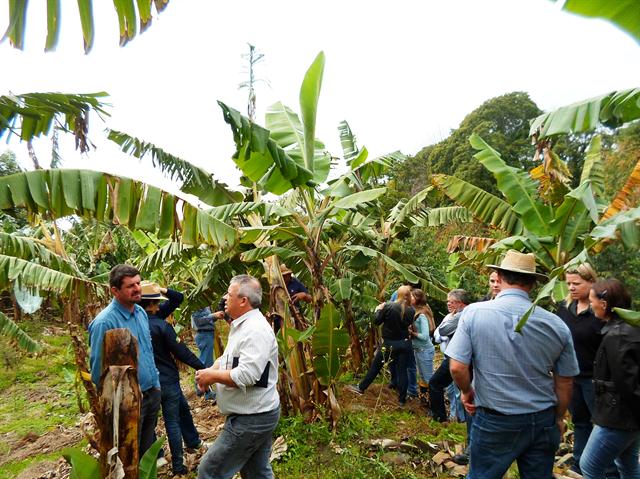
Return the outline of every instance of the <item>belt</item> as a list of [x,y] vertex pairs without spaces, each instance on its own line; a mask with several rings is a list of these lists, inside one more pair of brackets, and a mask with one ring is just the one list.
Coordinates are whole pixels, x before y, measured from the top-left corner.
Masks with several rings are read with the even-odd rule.
[[481,411],[487,414],[499,416],[506,416],[508,415],[498,411],[496,411],[496,410],[484,407],[478,407]]

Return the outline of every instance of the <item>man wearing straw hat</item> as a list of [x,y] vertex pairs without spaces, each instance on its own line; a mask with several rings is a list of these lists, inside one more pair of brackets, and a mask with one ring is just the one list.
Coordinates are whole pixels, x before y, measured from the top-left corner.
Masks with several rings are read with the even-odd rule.
[[[579,371],[570,331],[559,317],[539,307],[535,308],[520,333],[515,331],[516,325],[532,305],[529,294],[538,279],[545,276],[536,272],[535,255],[509,250],[500,265],[488,265],[497,272],[502,285],[501,291],[493,301],[472,304],[464,310],[457,331],[446,351],[450,359],[451,373],[462,394],[462,400],[466,410],[473,415],[470,442],[470,468],[467,479],[501,479],[512,463],[517,460],[520,477],[524,479],[551,478],[556,449],[559,445],[563,426],[562,421],[571,397],[573,378]],[[473,383],[469,370],[473,363]]]

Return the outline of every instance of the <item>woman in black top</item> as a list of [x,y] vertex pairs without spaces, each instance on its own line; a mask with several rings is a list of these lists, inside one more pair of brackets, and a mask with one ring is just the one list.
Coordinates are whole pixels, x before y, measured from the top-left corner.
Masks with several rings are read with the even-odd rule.
[[589,303],[589,291],[598,278],[592,267],[586,262],[577,267],[566,271],[566,283],[569,290],[569,295],[566,300],[560,303],[557,313],[567,325],[571,332],[580,370],[579,375],[574,378],[572,399],[569,408],[574,426],[573,471],[580,473],[579,463],[582,452],[586,444],[592,429],[592,413],[594,406],[594,388],[592,380],[594,359],[602,338],[600,333],[603,323],[594,316]]
[[[365,377],[358,385],[348,387],[348,389],[362,395],[380,372],[384,363],[391,359],[390,368],[394,368],[398,371],[406,371],[406,366],[409,355],[413,354],[411,342],[409,338],[409,327],[412,323],[415,311],[411,304],[411,290],[409,286],[401,286],[398,290],[398,297],[395,302],[383,303],[376,308],[376,315],[375,324],[382,325],[383,346],[379,348]],[[406,403],[407,390],[407,374],[397,374],[397,388],[400,406]]]
[[603,338],[595,359],[593,374],[595,389],[595,405],[593,415],[594,427],[582,455],[580,465],[584,479],[604,479],[607,466],[614,460],[621,477],[625,479],[640,479],[640,329],[623,321],[614,310],[614,308],[630,309],[631,297],[620,281],[612,279],[595,282],[590,293],[590,304],[595,316],[606,323],[602,330]]

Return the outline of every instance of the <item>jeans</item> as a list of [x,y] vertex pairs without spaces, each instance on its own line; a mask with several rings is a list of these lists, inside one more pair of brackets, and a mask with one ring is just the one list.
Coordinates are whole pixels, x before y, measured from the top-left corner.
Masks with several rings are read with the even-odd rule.
[[404,404],[406,400],[408,384],[406,370],[407,359],[411,351],[411,342],[406,340],[397,340],[383,339],[383,346],[379,348],[367,373],[358,386],[361,391],[365,391],[377,376],[382,369],[384,362],[390,363],[390,369],[396,368],[396,372],[404,370],[405,374],[396,374],[396,384],[400,403]]
[[591,420],[594,403],[595,390],[592,378],[574,377],[573,392],[571,401],[569,407],[569,411],[572,417],[572,421],[574,425],[574,446],[573,451],[574,465],[579,465],[582,452],[589,438],[593,426]]
[[417,376],[416,371],[417,371],[415,358],[414,354],[407,354],[407,364],[406,368],[407,380],[407,395],[416,397],[418,396],[417,381]]
[[151,388],[142,393],[142,402],[139,423],[139,457],[142,458],[145,452],[152,446],[155,441],[155,430],[157,423],[157,418],[161,403],[161,390],[158,388]]
[[280,412],[279,407],[271,411],[259,414],[243,415],[231,415],[227,417],[223,430],[216,440],[203,457],[198,468],[198,479],[230,479],[239,471],[243,479],[270,479],[274,477],[269,461],[272,442],[272,435],[278,423]]
[[429,393],[432,412],[434,418],[439,421],[446,421],[447,417],[444,399],[444,389],[452,383],[452,378],[449,369],[449,358],[445,356],[441,364],[432,376],[429,382]]
[[470,468],[466,479],[501,479],[513,462],[517,461],[520,479],[542,479],[551,478],[556,451],[560,443],[560,432],[556,423],[555,406],[539,412],[513,415],[498,415],[483,408],[478,408],[472,422],[470,446]]
[[189,407],[181,389],[179,382],[169,384],[163,384],[161,391],[161,399],[162,409],[171,455],[173,473],[178,474],[187,472],[183,462],[183,438],[186,446],[190,448],[198,447],[200,443],[200,437],[195,427]]
[[614,460],[622,479],[640,479],[639,453],[640,449],[640,431],[627,431],[608,428],[595,425],[581,456],[580,465],[583,477],[587,479],[604,479],[609,465]]
[[428,383],[433,375],[433,360],[435,352],[435,348],[431,347],[432,348],[415,348],[413,350],[418,372],[422,381]]
[[[207,368],[213,365],[215,356],[214,349],[214,337],[215,331],[208,331],[196,332],[195,337],[195,341],[200,353],[199,359]],[[215,393],[209,391],[205,393],[205,399],[215,399]],[[201,396],[202,394],[196,386],[196,395]]]

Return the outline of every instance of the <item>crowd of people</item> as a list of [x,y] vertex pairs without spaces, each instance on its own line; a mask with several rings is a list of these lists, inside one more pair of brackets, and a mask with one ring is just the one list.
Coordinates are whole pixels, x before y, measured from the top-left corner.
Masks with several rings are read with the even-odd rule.
[[[198,479],[230,478],[239,472],[243,478],[273,478],[269,461],[273,432],[279,420],[280,403],[276,385],[278,377],[278,348],[273,328],[261,313],[262,289],[257,279],[247,275],[232,277],[226,294],[214,313],[208,307],[197,311],[191,316],[200,357],[195,356],[184,343],[179,340],[172,325],[166,320],[184,300],[183,294],[150,282],[143,282],[137,269],[128,265],[118,265],[111,270],[109,282],[113,300],[89,325],[90,363],[93,382],[98,386],[110,374],[103,366],[103,341],[107,331],[118,328],[127,328],[138,343],[137,373],[142,399],[138,431],[139,457],[143,456],[155,441],[158,414],[161,407],[168,439],[174,478],[189,473],[184,463],[183,445],[192,450],[206,450],[198,467]],[[209,446],[202,441],[194,424],[189,406],[181,388],[176,360],[196,369],[196,385],[198,393],[217,403],[219,411],[226,417],[224,427],[214,443]],[[214,322],[224,318],[229,322],[230,329],[227,344],[221,356],[214,360]]]
[[[363,380],[346,388],[363,395],[386,365],[390,372],[390,387],[396,390],[400,407],[417,397],[419,384],[429,394],[425,402],[434,421],[466,421],[468,435],[467,448],[453,460],[469,466],[468,479],[500,479],[515,461],[522,479],[551,478],[555,455],[565,428],[565,417],[568,410],[574,429],[572,470],[589,479],[640,478],[640,329],[625,322],[615,308],[630,309],[632,298],[617,279],[600,280],[587,262],[565,271],[568,296],[553,313],[533,304],[529,295],[540,278],[533,255],[510,250],[499,265],[490,265],[489,292],[475,303],[464,289],[452,289],[447,296],[448,314],[437,324],[424,292],[415,285],[402,285],[390,300],[376,307],[374,323],[380,327],[382,341]],[[96,386],[101,382],[103,337],[110,328],[128,328],[138,341],[138,376],[142,397],[139,433],[140,456],[154,443],[158,412],[161,407],[175,476],[187,473],[183,460],[183,444],[190,449],[204,448],[180,385],[176,359],[196,370],[196,392],[215,403],[226,418],[221,433],[202,458],[198,468],[198,478],[228,478],[239,472],[245,478],[273,478],[269,460],[272,436],[279,419],[278,372],[278,349],[273,327],[260,312],[262,290],[258,280],[245,274],[233,278],[215,313],[208,308],[193,312],[192,323],[201,357],[195,356],[178,338],[167,318],[184,300],[182,293],[142,280],[136,268],[120,264],[111,271],[110,283],[113,301],[89,324],[92,378]],[[312,301],[312,296],[284,265],[281,271],[293,302]],[[214,360],[213,334],[216,321],[225,318],[231,327],[223,355]],[[436,344],[444,355],[436,369],[434,363]],[[520,331],[515,331],[525,315],[529,317]]]
[[[534,479],[551,477],[556,452],[565,429],[565,415],[568,409],[574,428],[573,471],[589,479],[640,478],[640,329],[623,321],[614,308],[630,309],[631,298],[624,286],[616,279],[600,280],[587,262],[566,270],[567,297],[553,313],[533,304],[529,294],[544,275],[537,273],[534,256],[511,250],[498,265],[490,265],[489,292],[475,303],[465,290],[453,289],[447,296],[448,313],[436,328],[422,290],[402,285],[393,301],[378,306],[375,323],[382,326],[382,343],[365,377],[359,384],[346,387],[355,394],[363,394],[386,364],[389,368],[393,387],[397,389],[399,404],[403,407],[407,399],[407,355],[413,353],[421,380],[428,385],[428,409],[436,421],[460,420],[467,422],[468,442],[466,450],[452,459],[459,464],[469,464],[468,479],[501,479],[513,462],[517,463],[520,477]],[[444,359],[434,372],[433,355],[438,343]],[[515,331],[525,315],[529,317],[520,332]],[[446,410],[445,391],[449,399],[449,415]]]

